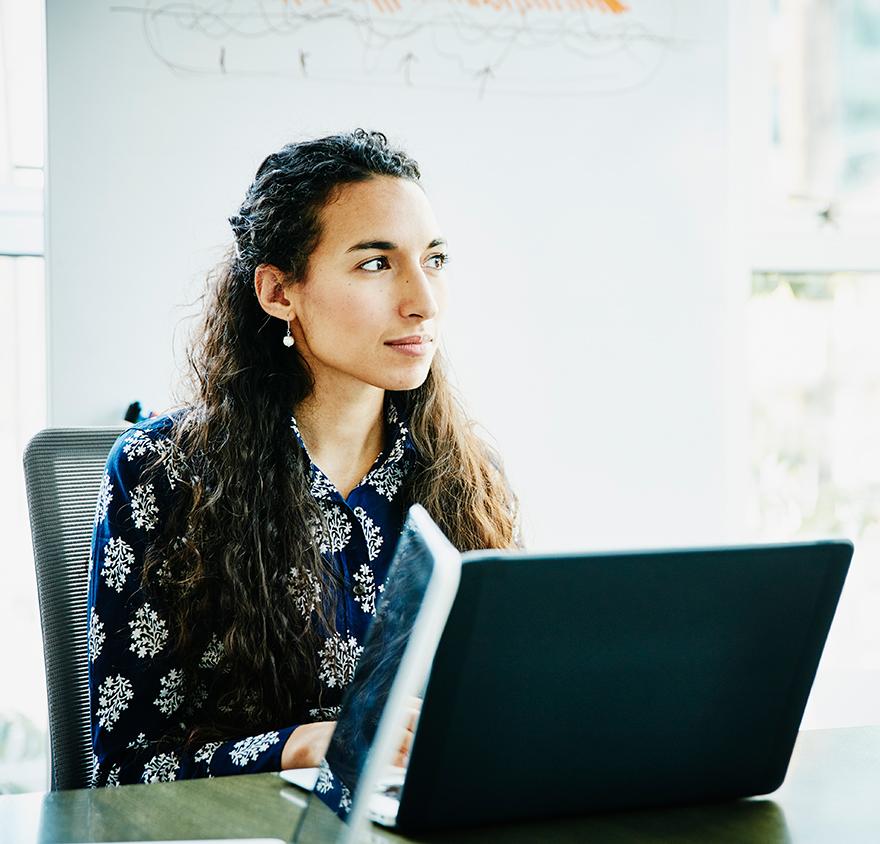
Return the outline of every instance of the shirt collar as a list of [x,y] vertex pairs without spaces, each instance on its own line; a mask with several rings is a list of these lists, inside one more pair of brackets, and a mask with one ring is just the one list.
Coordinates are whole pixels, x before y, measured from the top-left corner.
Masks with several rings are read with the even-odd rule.
[[[387,464],[399,463],[406,456],[416,457],[417,453],[403,410],[401,399],[390,392],[385,391],[384,408],[386,426],[385,435],[385,446],[371,469],[361,482],[366,482],[373,473]],[[320,468],[312,461],[301,435],[294,415],[290,416],[290,426],[299,444],[310,463],[312,495],[318,498],[327,498],[335,488]],[[401,468],[408,466],[410,461],[408,459]]]
[[406,453],[416,454],[416,450],[408,424],[409,420],[405,418],[400,397],[386,391],[385,398],[385,405],[387,440],[392,443],[387,460],[398,463]]

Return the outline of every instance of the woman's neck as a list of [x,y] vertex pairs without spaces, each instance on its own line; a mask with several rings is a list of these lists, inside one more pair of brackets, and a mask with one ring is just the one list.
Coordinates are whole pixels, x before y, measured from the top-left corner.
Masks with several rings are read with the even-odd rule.
[[328,477],[345,498],[369,469],[382,449],[384,440],[384,390],[364,384],[350,390],[320,390],[317,384],[314,392],[294,408],[294,413],[301,436],[311,459]]

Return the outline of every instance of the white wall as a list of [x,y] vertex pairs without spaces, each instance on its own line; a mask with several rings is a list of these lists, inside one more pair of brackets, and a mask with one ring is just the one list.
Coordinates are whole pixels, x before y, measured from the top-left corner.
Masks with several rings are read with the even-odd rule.
[[[657,69],[628,90],[580,95],[495,93],[489,84],[482,99],[472,89],[335,83],[278,76],[174,72],[148,51],[138,16],[111,13],[106,2],[48,0],[48,117],[49,423],[53,425],[112,424],[135,398],[158,413],[169,403],[171,388],[186,326],[177,325],[230,236],[226,219],[237,207],[262,157],[288,141],[358,126],[381,129],[420,161],[429,194],[451,244],[454,300],[447,324],[447,347],[468,405],[498,443],[523,502],[527,539],[537,548],[711,542],[730,532],[731,443],[725,431],[726,350],[725,275],[727,241],[727,2],[696,0],[654,4],[678,13],[661,21],[674,37]],[[261,50],[258,40],[228,42],[236,50]],[[311,37],[330,38],[325,28]]]

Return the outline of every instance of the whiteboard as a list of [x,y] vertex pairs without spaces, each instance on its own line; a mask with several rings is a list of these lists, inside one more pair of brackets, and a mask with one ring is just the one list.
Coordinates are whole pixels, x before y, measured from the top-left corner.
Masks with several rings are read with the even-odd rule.
[[425,186],[451,247],[451,307],[446,322],[446,350],[467,405],[499,447],[522,502],[529,545],[557,549],[717,540],[731,529],[732,447],[729,419],[731,296],[727,273],[727,3],[720,0],[630,0],[628,12],[617,16],[586,1],[552,5],[381,0],[382,4],[322,2],[159,3],[47,0],[48,111],[47,224],[50,425],[98,425],[116,422],[133,399],[160,413],[170,402],[191,314],[204,277],[231,239],[226,218],[236,210],[261,159],[286,142],[359,126],[383,131],[421,162]]

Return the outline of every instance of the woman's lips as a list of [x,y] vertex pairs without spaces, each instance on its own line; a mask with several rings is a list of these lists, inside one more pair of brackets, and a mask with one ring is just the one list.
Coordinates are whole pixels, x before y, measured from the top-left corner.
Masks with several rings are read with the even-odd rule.
[[[399,351],[407,355],[416,357],[425,355],[429,351],[432,341],[428,339],[421,341],[405,342],[397,341],[389,342],[385,344],[391,348]],[[410,338],[404,338],[405,341]]]

